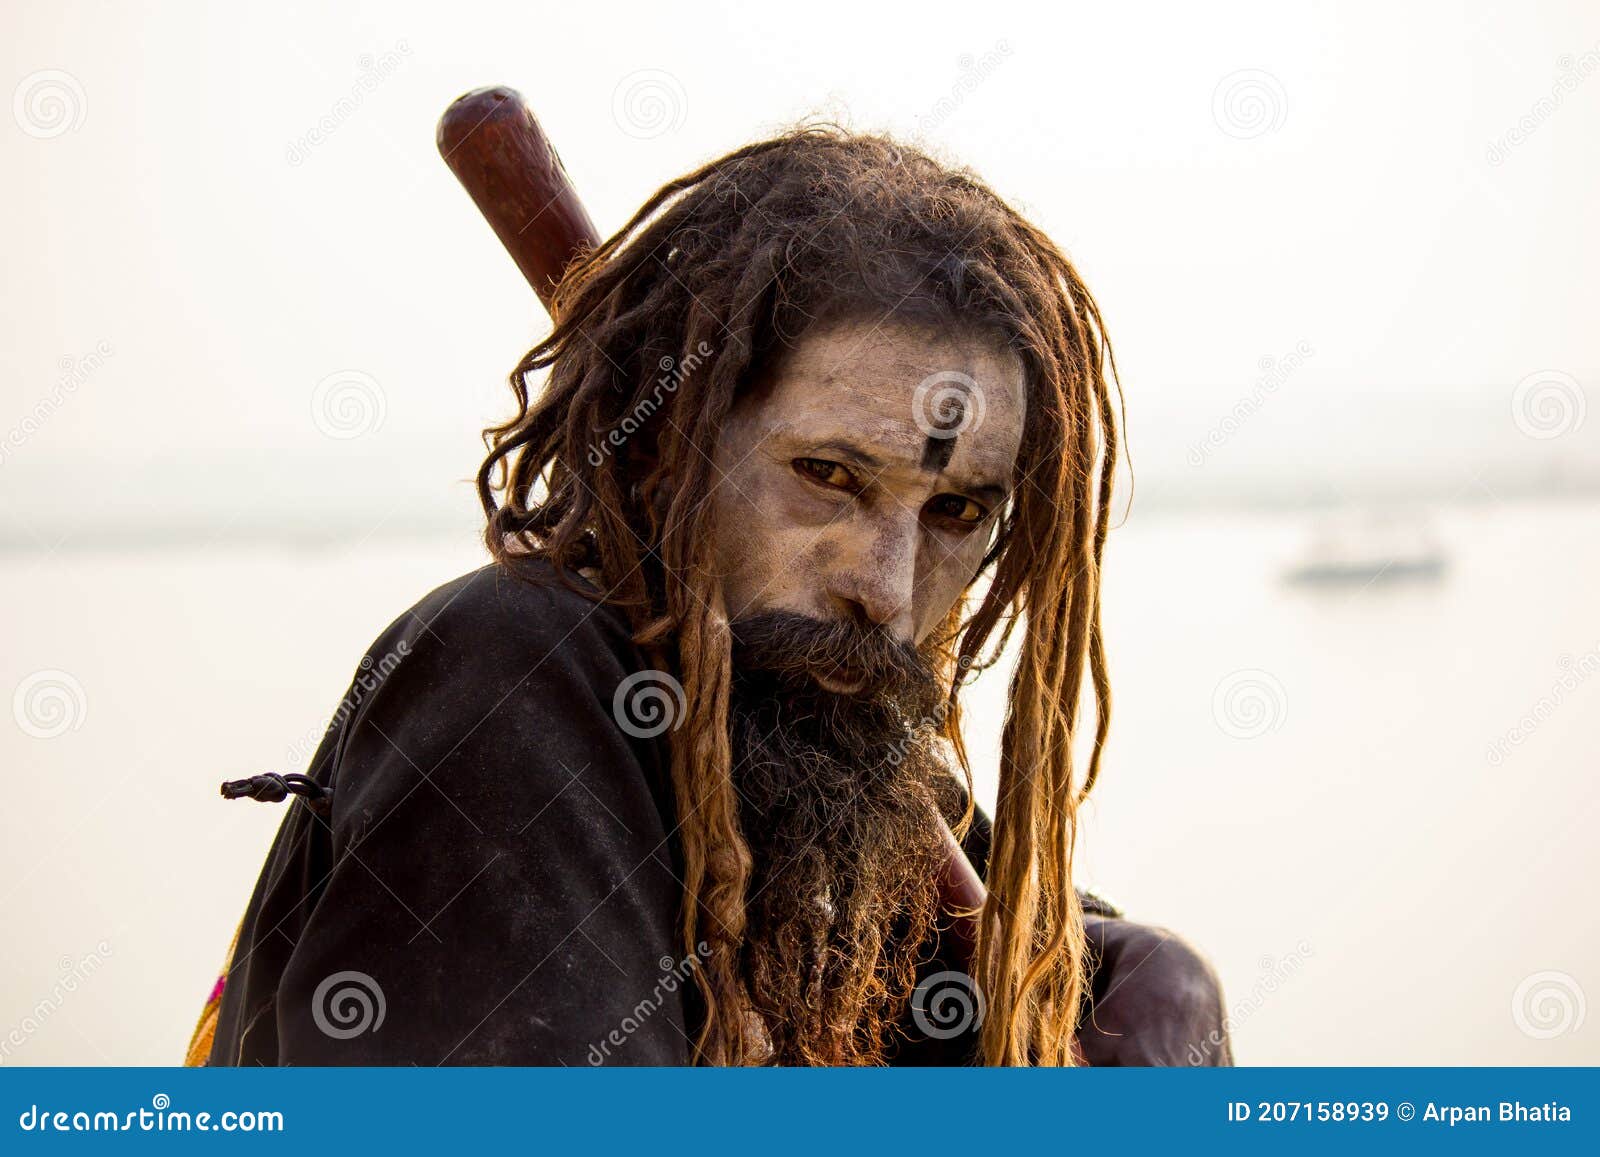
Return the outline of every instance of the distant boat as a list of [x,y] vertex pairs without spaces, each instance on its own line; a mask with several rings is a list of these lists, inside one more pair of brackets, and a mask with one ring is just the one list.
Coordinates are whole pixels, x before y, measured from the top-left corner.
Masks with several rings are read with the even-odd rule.
[[1333,516],[1322,521],[1302,559],[1288,570],[1283,578],[1289,584],[1327,586],[1368,585],[1404,581],[1436,581],[1448,569],[1445,554],[1422,519],[1391,513],[1364,513]]

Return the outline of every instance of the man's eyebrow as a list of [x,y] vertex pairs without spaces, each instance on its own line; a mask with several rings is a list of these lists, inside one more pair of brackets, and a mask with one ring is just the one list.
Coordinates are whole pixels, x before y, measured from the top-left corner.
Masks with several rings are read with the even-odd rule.
[[[832,452],[870,470],[881,471],[885,466],[879,459],[852,443],[841,439],[830,439],[814,445],[816,450]],[[1009,486],[993,483],[970,483],[958,478],[949,478],[949,483],[953,489],[993,506],[1005,501],[1011,492]]]
[[883,470],[883,463],[871,454],[847,441],[833,439],[816,444],[816,449],[830,451],[850,459],[855,463],[872,470]]

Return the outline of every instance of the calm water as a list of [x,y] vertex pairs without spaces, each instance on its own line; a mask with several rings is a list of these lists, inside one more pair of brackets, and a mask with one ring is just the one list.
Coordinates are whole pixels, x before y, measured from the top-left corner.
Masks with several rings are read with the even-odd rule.
[[[1113,532],[1108,559],[1107,629],[1117,707],[1103,780],[1088,813],[1079,872],[1139,918],[1179,930],[1211,957],[1225,981],[1242,1063],[1600,1063],[1600,1013],[1587,1019],[1587,994],[1600,995],[1600,931],[1594,914],[1600,759],[1600,505],[1501,504],[1436,510],[1433,524],[1450,566],[1440,581],[1309,590],[1281,584],[1310,527],[1305,516],[1144,518]],[[0,727],[8,806],[0,810],[0,907],[8,949],[0,963],[0,1062],[25,1064],[177,1062],[271,838],[279,811],[216,798],[218,780],[265,770],[299,770],[370,639],[420,594],[481,560],[471,531],[456,539],[390,540],[337,550],[247,549],[9,555],[0,559],[0,592],[9,610],[0,681],[22,718]],[[973,689],[971,741],[989,797],[1003,685],[999,671]]]

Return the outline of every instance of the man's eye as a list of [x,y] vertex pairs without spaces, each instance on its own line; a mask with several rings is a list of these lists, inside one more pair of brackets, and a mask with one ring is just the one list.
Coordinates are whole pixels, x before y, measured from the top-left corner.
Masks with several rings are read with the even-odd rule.
[[792,461],[796,471],[806,477],[821,484],[844,489],[855,489],[855,478],[849,469],[838,463],[826,460],[811,458],[797,458]]
[[931,500],[930,509],[932,513],[961,523],[974,524],[983,520],[988,512],[979,504],[960,495],[948,494],[938,496]]

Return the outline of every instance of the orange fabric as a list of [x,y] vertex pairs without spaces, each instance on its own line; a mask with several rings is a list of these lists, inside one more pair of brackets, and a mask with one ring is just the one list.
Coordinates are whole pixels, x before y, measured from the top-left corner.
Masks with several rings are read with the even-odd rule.
[[228,949],[221,972],[210,996],[204,1006],[191,1038],[183,1063],[185,1067],[204,1067],[208,1062],[214,1040],[222,994],[243,924],[236,930]]

